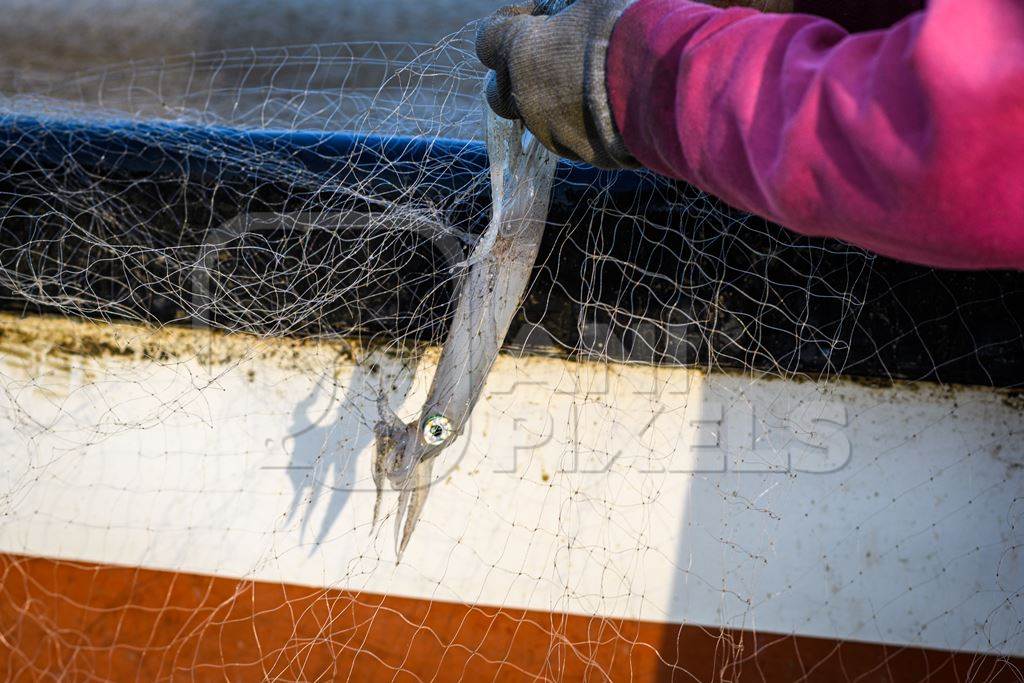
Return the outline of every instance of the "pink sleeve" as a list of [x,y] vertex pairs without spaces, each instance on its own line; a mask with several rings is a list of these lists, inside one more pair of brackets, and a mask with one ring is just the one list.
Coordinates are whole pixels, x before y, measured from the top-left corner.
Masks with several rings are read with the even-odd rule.
[[1024,3],[1019,0],[932,0],[928,8],[885,30],[850,35],[831,21],[806,15],[772,15],[739,8],[723,10],[684,0],[639,0],[617,21],[607,54],[607,81],[614,119],[631,153],[656,172],[686,180],[736,206],[806,234],[838,238],[895,258],[942,267],[1024,269]]

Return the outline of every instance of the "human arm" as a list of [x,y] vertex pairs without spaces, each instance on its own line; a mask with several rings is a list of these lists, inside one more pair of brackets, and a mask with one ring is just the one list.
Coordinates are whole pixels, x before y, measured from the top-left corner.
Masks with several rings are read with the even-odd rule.
[[831,21],[804,15],[772,15],[741,8],[722,10],[682,0],[641,0],[626,10],[614,28],[608,49],[606,80],[613,118],[627,148],[640,163],[664,174],[686,180],[734,205],[776,221],[805,234],[835,237],[902,260],[959,268],[1024,268],[1024,65],[1024,6],[1013,0],[935,0],[927,12],[915,14],[887,30],[851,35]]
[[766,217],[804,234],[837,238],[903,260],[954,268],[1024,268],[1024,59],[1024,5],[1014,0],[934,0],[926,12],[915,13],[886,30],[851,34],[830,20],[806,15],[765,14],[748,8],[721,9],[684,0],[582,0],[555,16],[508,19],[502,26],[486,22],[477,45],[482,61],[498,71],[499,95],[552,150],[605,167],[643,166],[692,183],[738,207]]

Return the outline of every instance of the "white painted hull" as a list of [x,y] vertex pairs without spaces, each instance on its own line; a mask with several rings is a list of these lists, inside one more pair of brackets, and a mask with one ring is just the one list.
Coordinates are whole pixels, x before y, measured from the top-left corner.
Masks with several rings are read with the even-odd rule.
[[344,344],[256,341],[187,330],[175,331],[8,317],[1,322],[0,398],[0,552],[362,591],[417,598],[1009,655],[1024,655],[1021,543],[1024,532],[1022,410],[1019,400],[995,390],[915,384],[879,388],[843,380],[815,383],[648,367],[581,363],[552,358],[501,356],[465,436],[443,458],[440,477],[401,565],[395,565],[390,518],[376,535],[370,527],[374,496],[369,470],[377,386],[393,386],[392,404],[403,417],[415,416],[430,379],[431,363],[422,362],[414,377],[385,355],[356,350],[357,365]]

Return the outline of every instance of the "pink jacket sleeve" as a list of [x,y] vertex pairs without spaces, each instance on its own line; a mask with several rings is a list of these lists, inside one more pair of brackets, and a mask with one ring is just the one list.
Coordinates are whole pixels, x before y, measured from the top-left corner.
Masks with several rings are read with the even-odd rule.
[[607,82],[614,119],[631,153],[656,172],[686,180],[736,206],[778,222],[804,234],[838,238],[898,259],[942,267],[1024,269],[1024,3],[1020,0],[937,0],[887,30],[850,34],[828,20],[805,15],[771,15],[744,8],[719,9],[684,0],[640,0],[628,8],[614,28],[607,55]]

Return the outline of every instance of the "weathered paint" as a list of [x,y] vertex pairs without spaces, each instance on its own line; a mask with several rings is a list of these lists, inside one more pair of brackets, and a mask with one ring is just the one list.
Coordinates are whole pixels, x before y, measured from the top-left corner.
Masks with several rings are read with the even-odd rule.
[[388,355],[343,344],[273,341],[192,331],[5,317],[0,368],[0,488],[4,518],[0,551],[457,603],[654,622],[679,623],[976,652],[1022,655],[1020,544],[1024,463],[1020,411],[1004,392],[966,387],[797,382],[649,367],[578,363],[555,358],[501,356],[463,439],[446,453],[440,478],[402,563],[395,567],[390,534],[371,535],[373,488],[368,471],[377,388],[386,386],[400,415],[414,416],[430,381],[432,353],[415,371]]

